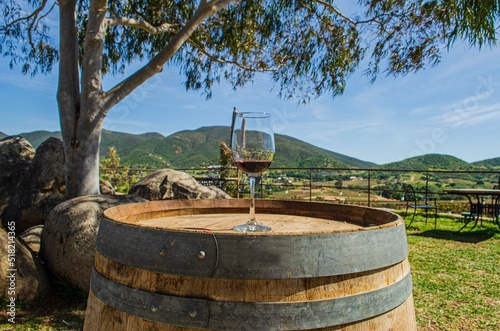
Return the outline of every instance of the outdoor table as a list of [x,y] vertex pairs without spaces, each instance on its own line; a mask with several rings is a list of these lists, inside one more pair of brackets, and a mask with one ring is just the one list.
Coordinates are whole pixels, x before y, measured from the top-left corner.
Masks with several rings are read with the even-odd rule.
[[[481,207],[481,203],[480,196],[492,196],[496,197],[494,200],[494,207],[493,220],[500,228],[500,224],[498,212],[498,203],[500,196],[500,190],[496,189],[449,189],[444,191],[447,193],[466,196],[468,198],[470,205],[471,217],[467,219],[463,227],[459,231],[466,227],[470,221],[474,218],[475,221],[472,229],[476,226],[480,216]],[[471,196],[476,198],[476,216],[472,218],[473,204]]]

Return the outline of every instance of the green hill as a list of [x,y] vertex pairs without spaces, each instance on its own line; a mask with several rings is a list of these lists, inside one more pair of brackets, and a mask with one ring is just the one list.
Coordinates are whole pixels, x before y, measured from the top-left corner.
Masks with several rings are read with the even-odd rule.
[[482,161],[473,162],[472,164],[476,166],[489,168],[494,167],[500,167],[500,157],[496,157],[498,158],[487,159]]
[[122,149],[117,148],[118,152],[122,159],[124,165],[139,167],[162,167],[185,168],[218,164],[220,152],[219,151],[220,142],[224,140],[225,133],[229,133],[229,128],[223,127],[214,127],[206,128],[204,127],[197,130],[188,130],[175,133],[167,137],[161,136],[154,136],[135,145]]
[[397,162],[385,164],[380,166],[380,168],[386,169],[403,170],[407,169],[420,170],[427,170],[431,169],[436,170],[471,170],[475,167],[467,162],[453,156],[448,155],[436,154],[425,154],[427,155],[418,156],[410,158]]
[[[223,126],[214,126],[212,127],[203,127],[196,130],[187,130],[178,132],[167,137],[156,137],[127,148],[122,152],[117,148],[124,164],[135,166],[155,165],[155,167],[170,166],[181,168],[218,164],[220,155],[220,143],[224,142],[229,145],[230,128]],[[373,163],[363,161],[340,154],[321,149],[292,137],[276,134],[276,157],[273,167],[319,167],[326,166],[371,168],[377,165]]]
[[40,131],[36,131],[25,133],[21,133],[17,135],[24,137],[35,149],[41,144],[49,138],[51,137],[55,137],[61,139],[61,132],[57,131],[52,131],[54,132],[49,131],[39,130]]
[[[132,167],[161,168],[165,167],[178,168],[188,168],[218,164],[220,153],[220,143],[224,142],[229,145],[230,128],[226,126],[214,126],[210,127],[203,127],[196,130],[186,130],[178,132],[166,137],[158,133],[147,133],[138,135],[106,130],[102,130],[101,149],[101,155],[106,155],[109,147],[114,146],[122,161],[122,165]],[[276,157],[273,167],[324,167],[329,166],[338,167],[374,168],[376,164],[319,148],[292,137],[276,134]],[[50,137],[61,137],[61,132],[35,131],[19,134],[24,137],[36,148],[44,141]]]
[[113,146],[119,151],[123,150],[129,147],[129,146],[133,146],[148,140],[158,138],[163,138],[162,134],[156,133],[146,133],[138,135],[104,130],[102,132],[101,146],[100,147],[101,151],[107,151],[109,147]]
[[[180,131],[166,137],[158,133],[133,134],[103,130],[101,142],[101,155],[106,156],[110,145],[115,147],[122,161],[122,166],[148,168],[190,168],[219,164],[220,146],[221,141],[229,145],[230,128],[226,126],[213,126],[190,130]],[[472,163],[468,163],[450,155],[430,154],[410,158],[397,162],[380,165],[323,149],[289,136],[276,134],[276,158],[272,167],[282,167],[303,168],[326,167],[356,168],[367,169],[376,168],[402,170],[412,169],[417,170],[439,169],[458,170],[488,169],[500,166],[500,158],[496,158]],[[61,132],[35,131],[19,134],[24,137],[36,148],[44,141],[50,137],[61,137]]]
[[284,135],[276,135],[276,158],[275,167],[296,167],[300,168],[315,167],[344,167],[367,168],[373,168],[377,166],[375,163],[364,161],[348,156],[323,149],[317,147],[292,137]]

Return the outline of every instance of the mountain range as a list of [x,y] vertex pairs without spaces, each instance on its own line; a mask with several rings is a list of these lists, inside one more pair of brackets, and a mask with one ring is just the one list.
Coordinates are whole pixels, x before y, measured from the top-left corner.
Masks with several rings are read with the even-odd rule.
[[[122,166],[145,168],[175,168],[179,169],[215,165],[219,164],[221,141],[229,145],[230,128],[226,126],[210,126],[197,129],[180,131],[168,136],[164,136],[158,133],[133,134],[103,130],[101,142],[101,156],[107,156],[108,148],[114,146],[120,158]],[[370,169],[374,168],[395,169],[414,169],[418,170],[439,169],[459,170],[490,169],[500,167],[500,157],[471,163],[466,162],[453,156],[438,154],[429,154],[410,158],[397,162],[380,165],[323,149],[289,136],[276,134],[276,157],[272,167],[304,168],[325,167],[353,168]],[[48,138],[53,137],[61,138],[61,132],[37,131],[17,134],[27,140],[36,148]],[[4,138],[7,134],[0,132],[0,139]]]

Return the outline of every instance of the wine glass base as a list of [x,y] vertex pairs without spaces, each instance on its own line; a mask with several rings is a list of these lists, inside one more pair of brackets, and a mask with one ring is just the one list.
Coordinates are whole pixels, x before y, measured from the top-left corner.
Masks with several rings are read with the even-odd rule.
[[241,232],[264,232],[271,231],[271,227],[262,225],[260,224],[241,224],[243,225],[239,225],[232,228],[233,230]]

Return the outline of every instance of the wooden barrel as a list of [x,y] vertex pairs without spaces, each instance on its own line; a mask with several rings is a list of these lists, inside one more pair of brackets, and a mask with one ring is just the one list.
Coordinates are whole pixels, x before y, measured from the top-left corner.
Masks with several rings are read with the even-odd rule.
[[416,330],[408,252],[404,223],[400,217],[387,211],[355,206],[294,201],[256,200],[256,212],[261,222],[272,227],[272,232],[242,233],[230,230],[233,226],[245,222],[248,211],[248,200],[169,200],[123,205],[106,210],[100,226],[84,329],[88,331],[115,330],[188,330],[199,329],[222,330]]

